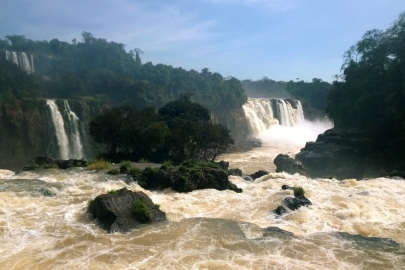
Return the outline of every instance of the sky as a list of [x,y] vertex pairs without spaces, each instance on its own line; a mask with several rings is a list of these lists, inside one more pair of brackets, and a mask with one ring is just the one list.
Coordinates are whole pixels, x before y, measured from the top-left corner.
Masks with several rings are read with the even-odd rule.
[[334,81],[334,76],[340,73],[344,52],[359,41],[365,32],[372,29],[386,30],[405,9],[405,0],[2,0],[0,12],[0,38],[4,39],[6,35],[23,35],[32,40],[50,40],[54,38],[69,42],[73,39],[81,40],[83,31],[92,33],[94,37],[125,44],[126,51],[138,48],[144,52],[141,57],[143,63],[163,64],[199,71],[206,68],[225,77],[232,76],[242,80],[248,79],[258,80],[264,77],[278,81],[300,80],[309,81],[316,77],[329,82]]

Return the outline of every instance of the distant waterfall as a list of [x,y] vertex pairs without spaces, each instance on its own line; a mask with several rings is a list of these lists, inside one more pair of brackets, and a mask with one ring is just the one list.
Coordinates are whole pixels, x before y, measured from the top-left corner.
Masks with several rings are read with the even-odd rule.
[[46,104],[49,110],[49,116],[53,129],[54,139],[50,142],[49,152],[57,158],[65,160],[70,159],[81,159],[85,157],[85,153],[83,143],[85,140],[85,132],[83,124],[77,116],[71,109],[67,100],[63,100],[59,106],[55,100],[47,100]]
[[17,52],[5,50],[5,56],[6,60],[12,62],[18,66],[19,66],[21,70],[25,71],[28,75],[34,72],[34,65],[33,54],[32,56],[31,54],[29,58],[26,53],[22,52]]
[[303,121],[304,117],[302,106],[299,100],[283,99],[253,98],[249,98],[247,102],[243,106],[243,108],[248,125],[252,136],[258,136],[268,129],[273,125],[279,124],[283,126],[289,127],[293,126],[302,121]]

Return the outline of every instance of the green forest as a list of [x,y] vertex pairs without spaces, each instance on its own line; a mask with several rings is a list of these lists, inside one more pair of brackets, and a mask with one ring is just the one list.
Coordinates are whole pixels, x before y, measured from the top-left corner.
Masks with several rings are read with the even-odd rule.
[[[0,49],[20,51],[34,55],[35,63],[35,74],[31,76],[19,74],[16,67],[10,68],[12,64],[6,65],[2,63],[1,74],[2,86],[7,85],[7,89],[2,88],[0,92],[1,103],[9,103],[13,98],[36,97],[72,99],[82,99],[106,103],[113,106],[122,105],[134,105],[139,108],[152,107],[159,108],[169,101],[177,99],[182,93],[190,92],[194,93],[193,100],[213,111],[227,110],[239,107],[246,102],[247,98],[239,81],[235,78],[224,78],[218,73],[212,73],[206,67],[200,72],[193,70],[188,71],[184,69],[161,64],[154,65],[150,62],[142,64],[140,56],[143,52],[139,49],[134,49],[126,52],[124,44],[118,43],[100,38],[95,38],[90,32],[82,32],[82,41],[73,40],[69,43],[55,39],[49,41],[33,41],[22,35],[12,35],[0,40]],[[27,87],[33,83],[34,87]]]
[[392,26],[385,31],[374,29],[366,32],[362,38],[344,54],[341,79],[334,82],[328,99],[327,112],[337,127],[364,127],[394,132],[401,136],[405,135],[405,53],[405,13],[402,13]]
[[133,105],[140,109],[147,107],[158,109],[168,102],[179,98],[182,93],[194,93],[192,100],[215,112],[225,112],[242,106],[247,101],[247,95],[256,96],[250,90],[265,92],[267,97],[277,97],[274,93],[281,90],[288,93],[288,98],[300,99],[310,118],[323,113],[326,105],[326,97],[331,85],[316,78],[311,82],[298,81],[276,82],[266,78],[258,81],[241,81],[233,77],[225,77],[204,67],[200,72],[162,64],[142,63],[141,57],[144,51],[137,48],[127,51],[124,44],[95,37],[90,32],[83,32],[80,40],[73,39],[70,43],[56,39],[48,41],[34,41],[22,35],[10,35],[0,40],[0,50],[8,50],[28,53],[34,56],[35,68],[35,73],[31,75],[22,74],[12,63],[2,63],[6,61],[1,57],[0,74],[0,104],[11,104],[14,99],[34,98],[38,97],[47,98],[80,99],[114,106],[127,105]]

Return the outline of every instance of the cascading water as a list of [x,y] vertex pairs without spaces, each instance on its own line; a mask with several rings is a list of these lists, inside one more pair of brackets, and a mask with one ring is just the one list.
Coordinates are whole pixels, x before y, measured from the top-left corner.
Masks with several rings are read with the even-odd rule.
[[304,115],[300,101],[296,100],[294,104],[296,108],[287,100],[279,99],[257,98],[249,98],[247,102],[243,107],[250,131],[252,136],[259,136],[271,127],[271,126],[279,124],[286,127],[291,127],[304,120]]
[[32,72],[30,63],[27,56],[24,52],[21,52],[20,57],[21,55],[21,66],[20,64],[21,69],[27,73],[27,74],[31,74]]
[[62,106],[62,110],[60,110],[55,100],[47,100],[47,106],[49,109],[49,116],[51,124],[53,128],[54,140],[50,144],[48,151],[52,155],[54,155],[58,158],[65,160],[72,158],[75,159],[81,159],[85,157],[83,142],[85,139],[85,131],[82,123],[75,113],[70,108],[68,101],[64,99]]
[[311,141],[315,140],[317,135],[332,127],[330,122],[310,122],[305,120],[302,106],[300,100],[284,99],[254,98],[249,98],[247,102],[243,107],[251,136],[259,139],[265,144],[276,146],[296,146],[303,147],[307,141]]
[[33,73],[34,71],[34,64],[33,55],[30,55],[30,58],[28,58],[27,54],[23,52],[17,52],[5,50],[5,57],[7,61],[10,61],[14,63],[20,67],[23,71],[29,74]]

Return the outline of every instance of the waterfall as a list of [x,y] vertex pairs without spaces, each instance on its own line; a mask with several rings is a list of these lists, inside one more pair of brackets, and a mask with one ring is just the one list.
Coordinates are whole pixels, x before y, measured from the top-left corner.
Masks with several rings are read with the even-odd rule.
[[85,130],[83,124],[74,112],[70,108],[68,101],[64,99],[60,110],[55,100],[47,100],[46,104],[49,109],[50,114],[49,116],[53,130],[54,140],[50,144],[49,152],[58,158],[63,160],[72,159],[81,159],[85,157],[83,142],[85,139]]
[[5,57],[7,61],[11,61],[12,59],[12,57],[10,51],[6,50],[5,53]]
[[302,106],[299,100],[283,99],[254,98],[253,98],[248,98],[248,101],[242,106],[252,136],[257,137],[274,125],[279,125],[287,127],[292,127],[304,120],[304,116]]
[[19,65],[17,53],[15,52],[10,53],[12,54],[12,62],[16,64],[17,65]]
[[26,53],[22,52],[17,52],[5,50],[5,57],[7,61],[10,61],[14,63],[22,69],[20,70],[22,70],[28,74],[34,73],[34,62],[32,53],[29,58]]
[[62,160],[66,160],[68,159],[69,151],[69,141],[65,130],[63,117],[62,116],[54,100],[47,100],[47,106],[49,107],[50,113],[51,122],[52,122],[54,129],[54,133],[56,136],[56,143],[58,147],[59,152],[57,158],[64,159]]
[[27,56],[24,52],[21,52],[20,56],[21,58],[21,66],[20,64],[21,69],[27,73],[27,74],[31,74],[32,72],[31,73],[31,68],[30,63]]

